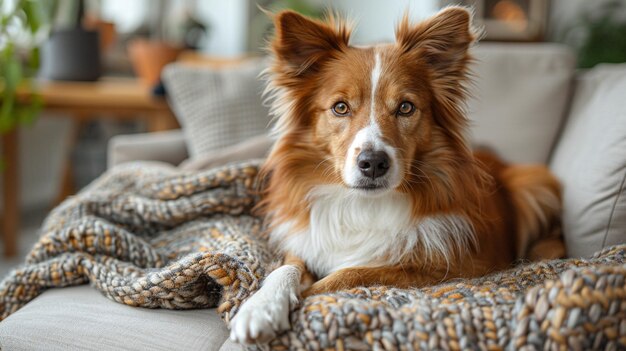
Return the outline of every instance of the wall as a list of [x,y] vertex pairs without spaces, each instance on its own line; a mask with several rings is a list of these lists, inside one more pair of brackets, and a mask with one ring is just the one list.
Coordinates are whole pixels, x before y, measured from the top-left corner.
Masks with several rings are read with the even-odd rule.
[[[167,19],[174,21],[181,15],[180,9],[186,7],[195,7],[195,14],[201,22],[208,23],[211,29],[207,42],[203,46],[203,51],[213,55],[232,57],[244,54],[249,50],[258,51],[259,46],[264,45],[259,34],[249,33],[251,22],[259,12],[256,0],[201,0],[194,3],[187,0],[170,0]],[[396,0],[392,1],[372,0],[307,0],[310,4],[324,8],[333,8],[355,20],[358,26],[353,36],[353,43],[358,44],[393,40],[395,24],[405,11],[409,10],[412,18],[419,19],[426,17],[436,11],[438,0]],[[121,32],[132,32],[145,22],[150,5],[150,0],[108,0],[102,2],[102,14],[106,19],[114,21]]]
[[[250,22],[258,13],[256,0],[197,0],[195,13],[201,21],[209,23],[211,28],[210,36],[204,46],[204,51],[213,55],[226,56],[238,56],[249,50],[257,51],[263,43],[256,37],[251,43],[248,37],[255,37],[254,32],[249,36]],[[395,0],[391,1],[375,0],[306,0],[311,4],[325,8],[332,7],[356,20],[358,25],[353,37],[353,43],[360,44],[393,40],[394,25],[405,10],[409,10],[412,18],[421,19],[435,12],[438,8],[439,0]],[[568,28],[578,19],[581,12],[594,15],[601,5],[612,0],[553,0],[550,15],[550,25],[549,38],[553,40],[561,38],[564,30]],[[146,10],[150,5],[150,0],[109,0],[101,2],[104,17],[115,21],[120,29],[125,32],[132,31],[145,21]],[[172,8],[188,6],[194,2],[187,0],[168,0]],[[176,11],[170,11],[168,19],[176,17]]]
[[417,20],[425,18],[437,11],[438,7],[438,0],[397,0],[391,1],[369,0],[314,0],[310,2],[326,7],[330,5],[341,12],[356,21],[356,30],[352,37],[352,43],[357,44],[364,44],[390,41],[394,40],[394,35],[395,25],[408,9],[411,18]]
[[[357,24],[357,28],[353,35],[352,40],[353,44],[361,44],[393,40],[395,24],[401,17],[405,10],[409,10],[412,18],[421,20],[436,11],[438,0],[398,0],[392,1],[370,0],[308,0],[309,4],[325,8],[333,8],[355,20]],[[265,44],[260,33],[249,33],[251,22],[259,13],[256,0],[234,0],[224,1],[204,0],[200,2],[199,13],[203,18],[208,20],[213,30],[208,40],[208,44],[205,51],[213,55],[226,56],[234,56],[240,54],[244,54],[247,50],[256,51]]]
[[[253,0],[202,0],[198,1],[180,0],[168,0],[165,5],[167,13],[165,17],[166,23],[165,37],[169,39],[173,35],[171,25],[176,25],[185,15],[186,8],[190,8],[199,21],[210,25],[210,36],[203,46],[203,50],[214,55],[227,56],[236,56],[246,52],[246,38],[249,7],[256,6]],[[109,0],[100,2],[102,15],[105,19],[115,22],[118,30],[124,33],[133,32],[146,23],[152,9],[150,0]]]
[[[616,0],[596,0],[592,1],[586,0],[553,0],[550,15],[549,24],[550,22],[549,37],[552,40],[561,40],[568,30],[578,22],[582,15],[596,15],[600,10],[604,4],[611,2]],[[626,18],[626,6],[623,6],[624,11],[619,15],[623,18]],[[626,0],[618,0],[620,1],[626,4]]]
[[127,33],[135,30],[145,22],[145,17],[149,4],[149,0],[134,0],[130,1],[126,0],[107,0],[100,2],[101,9],[100,7],[101,14],[106,20],[114,22],[117,30],[123,33]]
[[249,6],[255,6],[252,1],[246,0],[200,0],[197,5],[198,15],[202,20],[206,20],[209,24],[211,29],[207,44],[205,46],[204,51],[211,54],[222,56],[237,56],[245,53],[247,48],[247,34],[249,15]]

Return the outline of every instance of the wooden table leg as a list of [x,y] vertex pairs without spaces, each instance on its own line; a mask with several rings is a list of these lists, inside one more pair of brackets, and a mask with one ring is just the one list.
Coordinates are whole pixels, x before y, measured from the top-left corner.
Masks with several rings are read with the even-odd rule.
[[4,245],[4,257],[10,257],[17,255],[17,239],[19,228],[19,219],[20,215],[19,206],[19,141],[19,131],[15,129],[0,137],[2,140],[2,160],[5,166],[3,173],[3,205],[2,228],[2,234]]
[[78,143],[80,132],[84,127],[87,115],[79,115],[73,123],[70,139],[66,146],[67,153],[63,159],[63,171],[61,187],[60,191],[58,193],[54,202],[54,207],[57,206],[70,196],[75,194],[77,190],[73,173],[74,167],[72,160],[72,154],[75,148]]

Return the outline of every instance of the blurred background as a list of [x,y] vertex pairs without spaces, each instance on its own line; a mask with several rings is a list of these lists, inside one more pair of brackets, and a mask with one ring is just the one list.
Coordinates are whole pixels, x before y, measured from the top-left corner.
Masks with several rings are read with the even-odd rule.
[[[289,8],[318,18],[329,6],[356,20],[358,25],[352,43],[363,44],[393,40],[394,25],[406,9],[416,21],[431,15],[441,7],[455,2],[475,6],[477,20],[486,30],[485,41],[508,42],[560,42],[570,46],[576,52],[580,69],[592,67],[600,62],[626,62],[626,0],[471,0],[467,1],[409,0],[384,1],[380,0],[104,0],[0,0],[0,128],[2,143],[1,167],[3,183],[0,205],[3,217],[1,249],[9,257],[20,257],[27,252],[46,213],[66,197],[75,193],[106,170],[109,140],[116,135],[162,131],[180,128],[177,116],[164,97],[165,90],[161,82],[161,73],[164,66],[176,60],[193,64],[228,65],[248,57],[262,55],[265,41],[271,33],[271,22],[258,6],[274,11]],[[0,274],[17,260],[7,258],[0,268]]]

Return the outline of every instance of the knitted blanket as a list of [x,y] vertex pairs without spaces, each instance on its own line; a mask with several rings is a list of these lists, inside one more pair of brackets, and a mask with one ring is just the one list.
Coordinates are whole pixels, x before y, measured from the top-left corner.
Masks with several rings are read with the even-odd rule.
[[[43,225],[41,238],[27,257],[25,263],[0,282],[0,319],[6,318],[46,289],[89,283],[112,300],[129,305],[151,308],[186,309],[216,307],[226,323],[236,314],[243,301],[258,289],[274,258],[267,247],[262,220],[251,215],[251,209],[257,200],[255,180],[260,162],[250,162],[197,173],[182,173],[172,167],[151,163],[136,163],[115,168],[74,197],[69,199],[51,213]],[[626,245],[606,249],[589,259],[560,260],[522,265],[507,271],[472,280],[458,280],[423,289],[398,289],[386,287],[366,287],[307,298],[291,315],[292,329],[280,335],[268,345],[256,346],[265,349],[426,349],[505,349],[538,350],[626,349]]]

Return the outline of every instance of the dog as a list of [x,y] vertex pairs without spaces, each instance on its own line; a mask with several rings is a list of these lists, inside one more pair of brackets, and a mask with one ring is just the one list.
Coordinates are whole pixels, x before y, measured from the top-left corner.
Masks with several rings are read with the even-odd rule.
[[469,124],[463,107],[468,94],[470,49],[478,34],[471,24],[471,12],[462,7],[448,7],[421,23],[412,24],[406,14],[397,26],[395,43],[356,48],[349,44],[350,27],[332,14],[324,21],[312,20],[289,10],[273,15],[276,32],[270,48],[274,59],[268,70],[268,89],[276,122],[274,126],[276,141],[263,167],[265,188],[258,210],[267,218],[271,245],[285,257],[281,265],[265,278],[260,289],[245,302],[230,323],[232,340],[241,343],[264,343],[290,327],[289,314],[302,297],[363,286],[386,285],[402,288],[427,286],[453,278],[475,277],[509,267],[517,259],[525,257],[530,244],[550,235],[559,219],[561,203],[559,182],[544,166],[514,166],[506,164],[491,153],[472,151],[465,136]]

